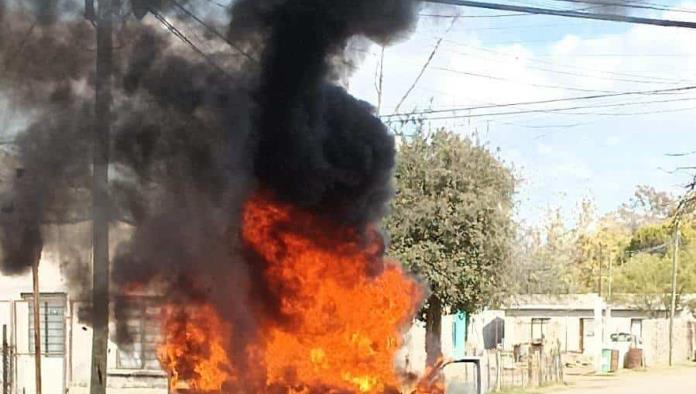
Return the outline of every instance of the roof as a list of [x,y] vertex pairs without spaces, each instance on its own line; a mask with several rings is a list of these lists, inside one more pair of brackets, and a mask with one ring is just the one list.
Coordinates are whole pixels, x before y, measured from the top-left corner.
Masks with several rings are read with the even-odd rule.
[[597,302],[601,302],[601,298],[596,293],[590,293],[586,294],[562,294],[558,295],[550,294],[528,294],[511,296],[508,302],[504,303],[503,309],[524,309],[531,310],[535,309],[556,310],[581,309],[587,309],[592,310]]
[[[584,294],[526,294],[514,295],[509,298],[507,302],[503,303],[503,309],[510,310],[593,310],[596,304],[604,305],[605,300],[595,293],[586,293]],[[619,294],[614,294],[613,300],[610,304],[611,309],[618,310],[645,310],[648,305],[650,310],[667,310],[667,306],[663,295]],[[683,294],[681,297],[683,301],[696,299],[696,294]]]

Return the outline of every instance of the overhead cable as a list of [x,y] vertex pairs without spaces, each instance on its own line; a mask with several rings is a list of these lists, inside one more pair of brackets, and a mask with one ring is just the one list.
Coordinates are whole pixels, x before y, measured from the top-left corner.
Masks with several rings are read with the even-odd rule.
[[668,27],[696,28],[696,22],[683,21],[667,19],[661,19],[615,14],[569,10],[560,10],[536,7],[523,6],[467,0],[427,0],[427,2],[477,8],[528,13],[530,14],[560,16],[565,17],[620,22]]
[[696,85],[689,85],[680,87],[661,89],[637,91],[630,91],[602,94],[574,97],[560,98],[543,100],[509,103],[485,105],[470,107],[464,107],[444,109],[433,109],[419,112],[401,113],[394,113],[381,116],[383,118],[397,117],[417,115],[424,115],[438,113],[467,111],[481,109],[500,108],[526,105],[545,104],[561,102],[596,99],[634,95],[649,95],[684,92],[689,91],[696,90]]

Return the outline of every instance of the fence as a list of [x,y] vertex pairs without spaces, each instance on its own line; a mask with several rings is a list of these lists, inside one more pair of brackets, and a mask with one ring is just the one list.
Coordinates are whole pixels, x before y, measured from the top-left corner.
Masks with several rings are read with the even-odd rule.
[[[559,348],[547,349],[540,347],[532,347],[524,354],[518,350],[514,352],[509,352],[498,350],[490,350],[483,354],[480,362],[483,393],[487,393],[499,391],[506,389],[522,388],[522,389],[563,383],[564,379],[563,365]],[[444,370],[447,377],[447,392],[462,394],[472,394],[477,392],[476,377],[476,371],[474,366],[452,366]]]
[[521,356],[513,352],[494,351],[488,353],[487,384],[489,392],[499,391],[503,389],[537,387],[553,384],[563,383],[563,366],[560,353],[557,349],[547,353],[541,348],[531,350],[526,356]]

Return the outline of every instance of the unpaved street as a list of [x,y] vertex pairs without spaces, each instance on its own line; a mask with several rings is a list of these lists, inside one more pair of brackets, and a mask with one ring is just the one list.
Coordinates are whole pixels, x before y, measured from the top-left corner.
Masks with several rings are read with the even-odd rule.
[[555,388],[543,392],[569,394],[654,394],[696,394],[696,365],[676,367],[671,369],[656,369],[643,372],[636,372],[626,371],[616,376],[569,376],[567,380],[569,382],[568,386],[561,388]]

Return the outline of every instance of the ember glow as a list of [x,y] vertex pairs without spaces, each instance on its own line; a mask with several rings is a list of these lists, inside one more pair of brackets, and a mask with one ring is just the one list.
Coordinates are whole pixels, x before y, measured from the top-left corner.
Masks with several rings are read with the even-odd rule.
[[[421,300],[421,290],[417,283],[404,274],[397,263],[382,260],[383,245],[381,236],[374,230],[367,231],[367,236],[360,236],[352,229],[333,226],[302,210],[257,196],[248,201],[244,209],[242,238],[249,249],[258,254],[265,263],[264,275],[279,302],[279,316],[259,316],[263,321],[258,343],[254,343],[247,353],[258,355],[259,370],[265,370],[265,381],[260,386],[284,392],[330,392],[373,393],[396,392],[402,381],[394,366],[396,353],[402,344],[402,332],[409,323]],[[202,392],[236,392],[235,360],[221,351],[228,343],[225,337],[235,327],[225,327],[213,308],[206,306],[197,308],[181,308],[167,315],[163,326],[165,340],[160,349],[160,361],[175,381],[185,381],[189,388]],[[244,381],[253,377],[237,377]]]

